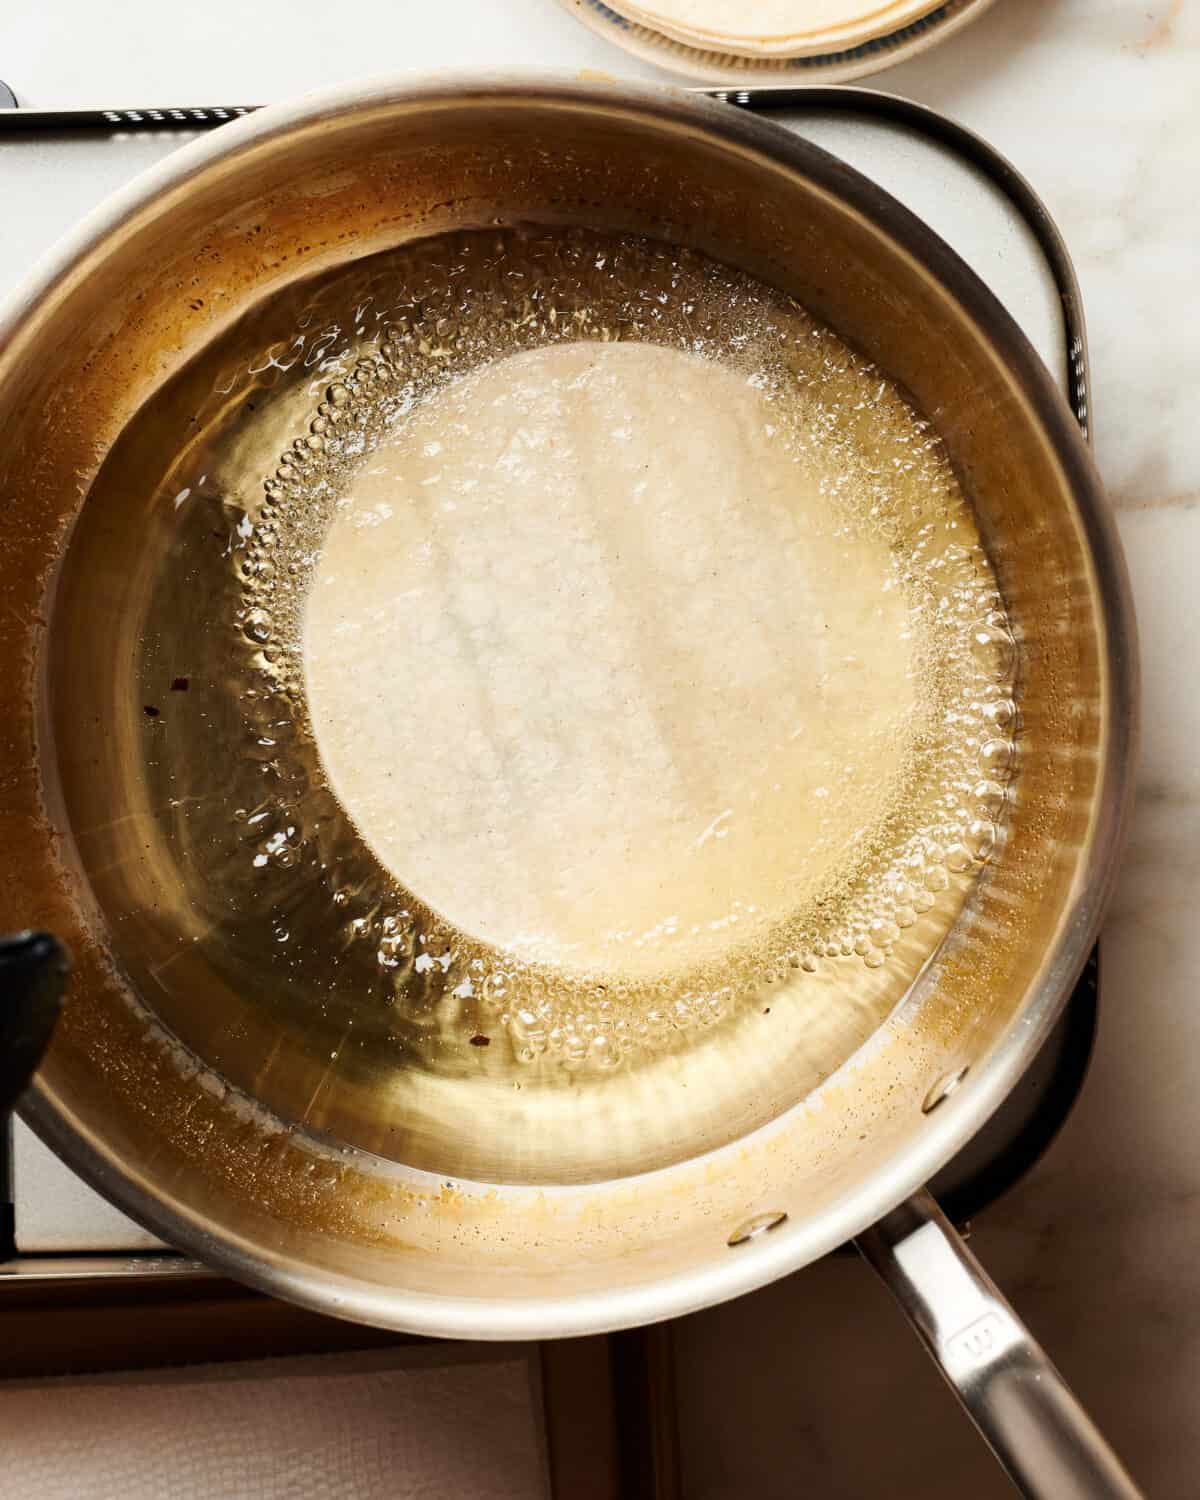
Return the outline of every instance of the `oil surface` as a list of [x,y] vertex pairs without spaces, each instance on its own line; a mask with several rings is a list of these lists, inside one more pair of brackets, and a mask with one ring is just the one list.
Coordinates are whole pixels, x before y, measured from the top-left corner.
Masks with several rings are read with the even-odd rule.
[[[1014,755],[1016,647],[975,522],[936,433],[886,377],[783,296],[733,269],[656,242],[575,232],[479,231],[429,240],[292,288],[208,348],[138,416],[99,478],[100,497],[158,469],[144,508],[147,584],[137,682],[140,758],[125,771],[148,813],[140,893],[121,958],[160,1016],[207,1063],[290,1118],[442,1171],[466,1157],[499,1178],[588,1176],[619,1123],[639,1166],[653,1165],[751,1129],[830,1074],[888,1015],[948,931],[1001,838]],[[85,850],[102,904],[115,857],[102,836]],[[273,1036],[323,1062],[301,1080]],[[705,1107],[688,1114],[681,1089],[703,1079]],[[573,1139],[561,1133],[563,1089],[571,1096]],[[771,1040],[746,1028],[769,1016]]]

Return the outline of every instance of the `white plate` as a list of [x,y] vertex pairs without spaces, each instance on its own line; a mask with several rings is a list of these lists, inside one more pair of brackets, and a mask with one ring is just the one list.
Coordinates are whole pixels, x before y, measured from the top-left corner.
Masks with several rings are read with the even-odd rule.
[[807,81],[822,82],[859,78],[900,62],[950,36],[983,13],[994,0],[947,0],[926,16],[851,48],[793,57],[745,57],[697,48],[616,13],[600,0],[558,0],[560,4],[587,28],[632,54],[663,69],[701,82],[729,86]]

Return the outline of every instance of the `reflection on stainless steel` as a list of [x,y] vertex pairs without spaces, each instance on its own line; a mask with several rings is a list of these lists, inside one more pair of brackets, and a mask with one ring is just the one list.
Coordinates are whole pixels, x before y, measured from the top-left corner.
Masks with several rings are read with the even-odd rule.
[[[888,197],[818,150],[707,100],[581,84],[475,82],[347,92],[263,112],[173,156],[73,239],[31,287],[37,298],[5,328],[0,363],[0,493],[19,497],[0,543],[0,650],[29,669],[0,683],[0,717],[13,728],[3,750],[0,927],[40,924],[68,938],[80,978],[27,1114],[105,1192],[179,1245],[269,1290],[352,1317],[427,1332],[530,1336],[614,1327],[695,1308],[763,1283],[843,1242],[909,1194],[960,1146],[1007,1092],[1048,1031],[1092,940],[1112,878],[1128,787],[1134,718],[1135,642],[1123,568],[1101,492],[1073,420],[1012,322],[956,258]],[[55,695],[91,703],[98,678],[135,692],[125,603],[147,585],[121,513],[137,511],[137,493],[112,499],[111,532],[94,520],[97,609],[61,631],[52,584],[63,540],[102,460],[133,413],[177,366],[264,298],[306,275],[434,231],[492,223],[582,223],[689,244],[780,285],[906,386],[940,431],[977,513],[1022,644],[1020,797],[1006,847],[951,942],[893,1015],[824,1087],[764,1128],[660,1173],[634,1177],[617,1136],[606,1181],[544,1189],[437,1180],[298,1137],[253,1104],[254,1080],[279,1070],[297,1088],[324,1089],[329,1061],[214,989],[207,1060],[237,1060],[248,1087],[229,1091],[192,1063],[132,1002],[87,887],[73,875],[87,830],[140,812],[105,795],[121,782],[126,727],[99,722],[59,759],[33,678],[53,662]],[[386,1107],[386,1078],[369,1070],[344,1081],[364,1115]],[[767,1211],[789,1216],[775,1231],[730,1250],[729,1229]],[[960,1086],[930,1115],[921,1106],[936,1081],[968,1067]],[[67,823],[63,790],[93,803],[87,822]],[[183,961],[176,949],[145,955],[149,966]]]
[[927,1194],[919,1194],[858,1238],[864,1255],[898,1299],[930,1351],[1021,1493],[1046,1500],[1136,1500],[1140,1493],[1049,1360]]

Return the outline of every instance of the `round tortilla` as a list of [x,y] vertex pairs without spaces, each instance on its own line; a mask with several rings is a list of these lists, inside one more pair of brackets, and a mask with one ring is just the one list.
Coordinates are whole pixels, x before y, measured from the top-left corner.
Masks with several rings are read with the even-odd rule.
[[886,543],[869,535],[850,540],[822,493],[821,474],[799,463],[761,389],[729,366],[653,344],[583,342],[542,347],[493,362],[429,398],[364,463],[334,515],[306,601],[303,647],[310,719],[330,787],[382,864],[415,896],[470,936],[527,957],[595,972],[642,974],[714,957],[782,919],[844,865],[860,828],[881,817],[904,761],[915,689],[908,618]]

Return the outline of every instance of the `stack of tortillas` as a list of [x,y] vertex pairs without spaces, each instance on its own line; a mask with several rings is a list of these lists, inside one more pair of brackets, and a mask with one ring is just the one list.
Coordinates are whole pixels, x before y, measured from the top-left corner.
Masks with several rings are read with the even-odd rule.
[[937,9],[942,0],[647,0],[644,4],[631,0],[605,0],[609,6],[623,16],[695,49],[753,58],[797,57],[851,49],[892,33]]

